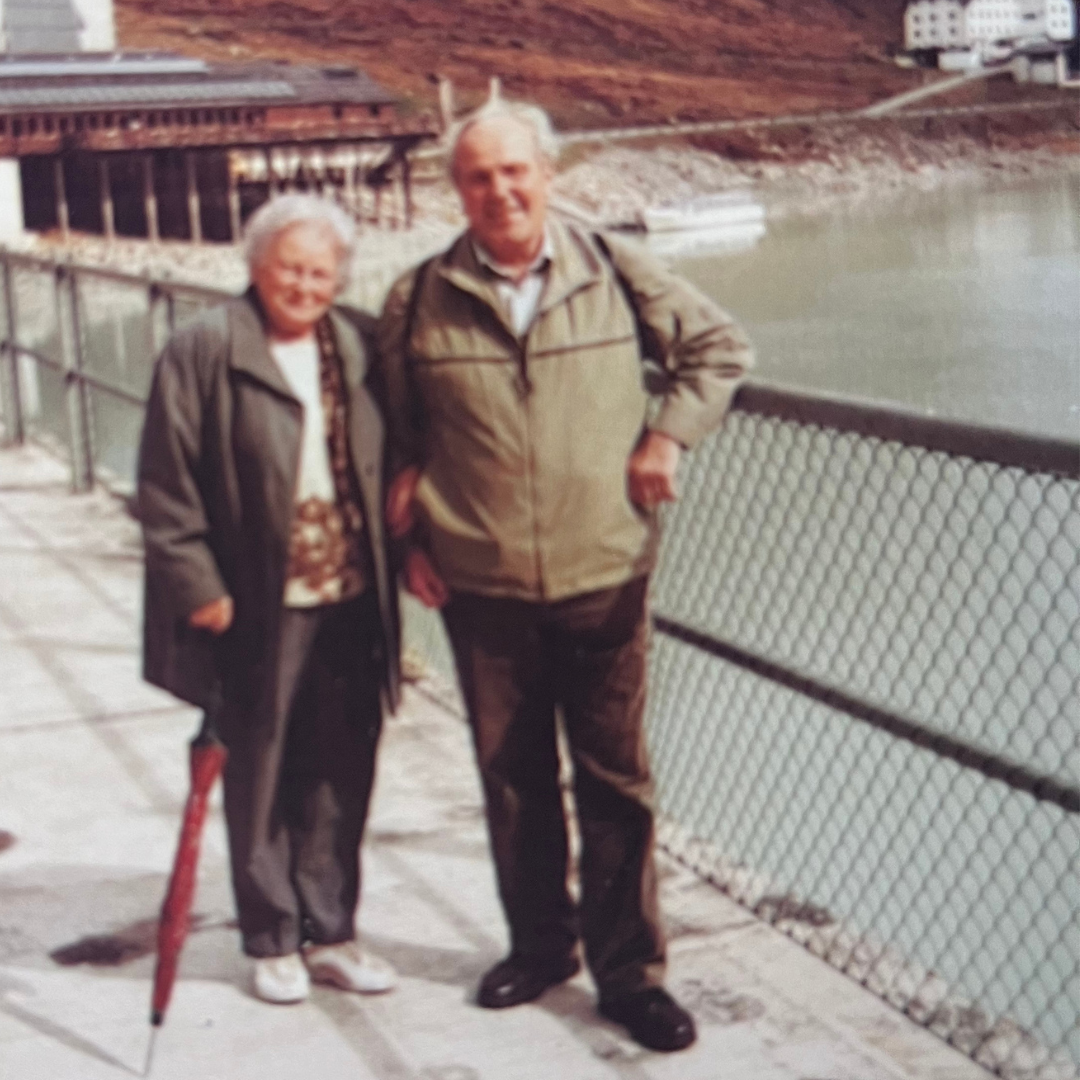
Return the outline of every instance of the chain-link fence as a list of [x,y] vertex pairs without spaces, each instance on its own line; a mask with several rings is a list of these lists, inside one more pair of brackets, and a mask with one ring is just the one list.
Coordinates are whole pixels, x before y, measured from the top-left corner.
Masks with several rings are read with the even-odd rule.
[[[653,591],[656,626],[649,723],[665,847],[747,906],[1008,1080],[1064,1080],[1080,1073],[1080,447],[950,424],[750,385],[722,430],[689,458],[682,499],[665,523],[665,547]],[[207,300],[209,293],[5,255],[0,400],[8,436],[35,433],[68,445],[76,488],[87,485],[102,465],[129,477],[151,358],[180,308]],[[452,679],[450,653],[437,618],[408,604],[405,640]]]
[[650,723],[667,846],[748,906],[1003,1077],[1044,1079],[1075,1076],[1080,1058],[1080,972],[1077,858],[1080,851],[1080,449],[750,389],[721,432],[692,457],[681,502],[666,522],[664,554],[654,593],[657,622]]

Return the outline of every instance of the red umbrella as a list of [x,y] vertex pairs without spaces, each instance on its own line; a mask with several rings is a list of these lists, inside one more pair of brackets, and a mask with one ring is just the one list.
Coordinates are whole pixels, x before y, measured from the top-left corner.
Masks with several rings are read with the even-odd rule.
[[172,872],[162,907],[158,929],[157,956],[150,1019],[152,1029],[144,1073],[149,1076],[156,1032],[163,1022],[175,981],[180,953],[190,926],[190,913],[195,890],[200,843],[211,790],[222,769],[228,753],[216,735],[214,719],[220,706],[219,692],[206,714],[199,733],[190,745],[190,788],[184,811],[181,830]]

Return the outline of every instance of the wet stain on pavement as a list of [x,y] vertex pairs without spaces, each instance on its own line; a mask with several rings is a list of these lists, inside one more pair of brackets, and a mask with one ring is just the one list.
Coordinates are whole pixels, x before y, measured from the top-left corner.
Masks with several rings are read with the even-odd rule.
[[93,966],[119,966],[153,953],[156,947],[157,919],[140,921],[113,934],[89,935],[54,950],[48,955],[57,963],[63,966],[86,964]]
[[[82,964],[101,967],[120,966],[156,952],[158,919],[146,919],[110,934],[89,935],[67,945],[62,946],[50,952],[50,958],[62,966],[74,966]],[[203,916],[194,915],[191,924],[191,932],[210,928]],[[216,922],[215,927],[223,925]]]

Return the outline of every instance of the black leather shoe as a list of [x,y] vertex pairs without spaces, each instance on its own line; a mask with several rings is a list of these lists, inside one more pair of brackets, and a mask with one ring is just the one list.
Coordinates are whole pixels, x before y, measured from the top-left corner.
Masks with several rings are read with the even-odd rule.
[[696,1040],[696,1030],[692,1016],[677,1003],[663,988],[653,987],[599,1002],[598,1010],[603,1016],[625,1026],[634,1040],[649,1049],[661,1051],[677,1051],[689,1046]]
[[576,956],[564,956],[553,959],[526,956],[512,953],[485,974],[478,989],[477,1002],[482,1007],[493,1009],[506,1008],[534,1000],[550,987],[562,983],[577,973],[580,968],[580,963]]

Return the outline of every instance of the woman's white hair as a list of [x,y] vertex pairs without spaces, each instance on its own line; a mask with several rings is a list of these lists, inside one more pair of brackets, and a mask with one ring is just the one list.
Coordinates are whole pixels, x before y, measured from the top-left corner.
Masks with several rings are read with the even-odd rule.
[[513,119],[528,128],[533,134],[539,154],[554,167],[557,162],[561,149],[560,139],[547,112],[539,106],[528,103],[509,100],[498,97],[491,100],[450,127],[446,136],[448,166],[453,176],[458,147],[464,134],[476,125],[488,120],[506,118]]
[[258,208],[248,221],[244,231],[244,252],[250,273],[261,264],[275,238],[287,229],[297,225],[315,225],[323,227],[331,237],[338,250],[340,272],[339,289],[346,285],[353,259],[356,242],[356,230],[354,220],[338,205],[325,198],[303,193],[293,193],[276,196]]

